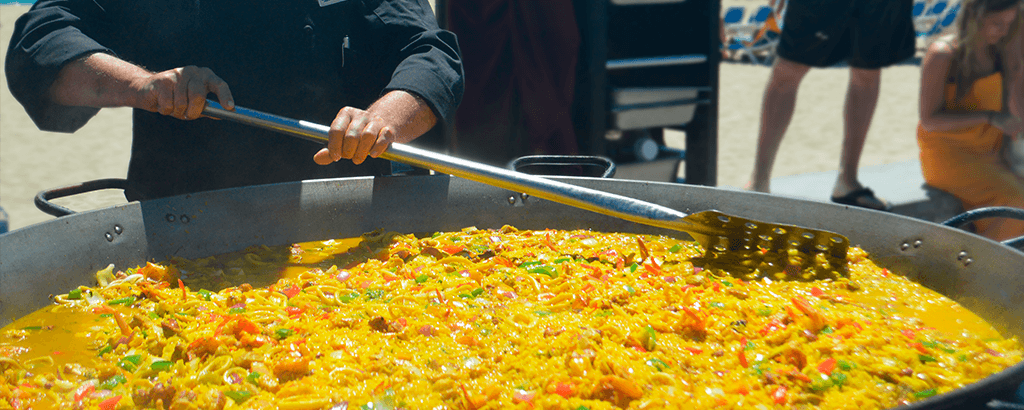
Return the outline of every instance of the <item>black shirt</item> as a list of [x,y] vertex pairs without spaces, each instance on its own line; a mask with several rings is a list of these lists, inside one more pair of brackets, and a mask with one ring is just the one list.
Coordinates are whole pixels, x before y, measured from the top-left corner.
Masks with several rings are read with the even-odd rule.
[[[442,122],[450,122],[463,93],[462,67],[455,35],[439,29],[427,1],[332,0],[40,0],[17,21],[6,61],[6,73],[11,91],[40,129],[71,133],[86,123],[99,109],[58,105],[48,99],[48,90],[64,64],[96,52],[108,53],[155,72],[191,65],[210,68],[230,86],[236,105],[328,126],[343,106],[365,108],[389,90],[405,90],[422,97]],[[341,176],[382,175],[391,170],[388,161],[369,159],[358,167],[344,160],[326,167],[315,164],[311,158],[321,145],[231,122],[208,119],[185,121],[137,109],[133,112],[133,139],[128,177],[140,199],[239,186]]]

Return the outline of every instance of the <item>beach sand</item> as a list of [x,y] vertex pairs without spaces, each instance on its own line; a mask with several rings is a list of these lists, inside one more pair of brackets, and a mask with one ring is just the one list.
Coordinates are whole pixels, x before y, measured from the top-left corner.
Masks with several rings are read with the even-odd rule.
[[[83,128],[74,134],[62,134],[39,131],[9,91],[5,75],[0,80],[0,205],[9,214],[11,230],[54,219],[34,207],[33,198],[39,191],[101,178],[122,178],[126,176],[130,146],[131,110],[124,108],[103,110]],[[773,177],[836,170],[838,162],[842,131],[842,113],[849,70],[841,68],[813,69],[805,79],[800,90],[795,114],[776,162]],[[718,186],[741,187],[745,185],[751,172],[756,145],[761,99],[770,71],[770,67],[739,63],[723,63],[721,67],[718,172]],[[915,139],[919,69],[915,63],[888,68],[883,71],[880,98],[861,162],[864,167],[917,159],[918,152]],[[107,190],[54,201],[73,210],[84,211],[125,203],[121,190]],[[0,58],[5,55],[15,20],[29,8],[23,5],[2,5],[0,9]],[[680,139],[679,133],[671,132],[667,135],[670,146]]]
[[[65,134],[39,131],[22,107],[11,95],[5,75],[0,78],[0,165],[0,206],[8,213],[11,230],[54,219],[35,208],[33,201],[39,191],[101,178],[124,178],[127,171],[131,133],[131,108],[104,109],[83,128],[74,134]],[[85,211],[126,202],[120,190],[105,190],[99,192],[53,201],[76,211]],[[2,5],[0,9],[0,42],[3,48],[0,54],[0,66],[4,61],[16,19],[30,8],[26,5]]]

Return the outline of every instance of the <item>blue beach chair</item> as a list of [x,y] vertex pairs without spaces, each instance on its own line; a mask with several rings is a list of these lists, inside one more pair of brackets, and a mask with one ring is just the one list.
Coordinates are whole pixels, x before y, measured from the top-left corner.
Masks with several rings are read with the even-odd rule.
[[730,25],[738,24],[742,19],[745,13],[745,9],[741,6],[729,7],[724,14],[722,19],[722,23],[727,27]]
[[743,47],[741,43],[735,40],[739,37],[749,36],[749,30],[745,25],[741,23],[746,12],[745,8],[741,6],[735,6],[727,9],[722,17],[722,23],[726,38],[721,47],[731,59],[737,53],[742,51]]
[[772,11],[771,7],[765,5],[759,7],[749,20],[748,24],[755,25],[760,29],[760,26],[766,22],[768,18]]
[[948,9],[945,14],[937,22],[928,34],[928,35],[932,36],[940,34],[953,24],[956,20],[962,4],[957,3]]
[[926,2],[924,1],[919,1],[914,3],[912,14],[913,18],[917,18],[921,16],[923,13],[926,7]]
[[724,47],[731,55],[735,54],[744,57],[757,64],[769,64],[773,59],[779,39],[779,34],[781,27],[781,16],[776,16],[773,24],[769,29],[766,25],[773,12],[771,6],[759,6],[745,24],[735,24],[731,26],[731,35]]
[[913,19],[916,33],[918,37],[925,37],[931,34],[935,28],[940,22],[940,18],[946,10],[948,4],[946,0],[938,0],[932,4],[930,8],[925,5],[923,13]]

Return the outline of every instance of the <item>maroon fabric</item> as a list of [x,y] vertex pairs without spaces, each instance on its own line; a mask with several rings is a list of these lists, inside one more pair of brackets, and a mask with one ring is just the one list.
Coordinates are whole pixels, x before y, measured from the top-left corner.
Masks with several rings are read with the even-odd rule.
[[503,163],[517,156],[537,153],[554,154],[572,154],[578,152],[571,115],[576,67],[580,38],[571,0],[449,0],[448,28],[457,34],[462,55],[465,74],[465,93],[457,115],[453,150],[456,154],[494,163]]

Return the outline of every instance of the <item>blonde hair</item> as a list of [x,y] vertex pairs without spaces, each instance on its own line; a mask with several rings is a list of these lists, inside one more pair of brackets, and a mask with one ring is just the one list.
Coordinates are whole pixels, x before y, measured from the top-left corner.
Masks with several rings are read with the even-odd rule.
[[995,52],[999,57],[1003,66],[1005,66],[1006,51],[1010,41],[1019,33],[1024,22],[1024,0],[962,0],[960,14],[957,21],[956,48],[954,55],[954,70],[951,74],[957,87],[957,93],[966,92],[965,83],[973,80],[979,71],[977,55],[983,50],[977,49],[977,39],[980,34],[982,18],[991,13],[1005,11],[1017,7],[1018,15],[1007,35],[994,46]]

